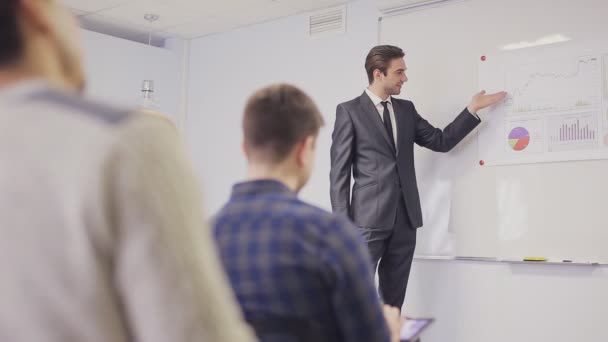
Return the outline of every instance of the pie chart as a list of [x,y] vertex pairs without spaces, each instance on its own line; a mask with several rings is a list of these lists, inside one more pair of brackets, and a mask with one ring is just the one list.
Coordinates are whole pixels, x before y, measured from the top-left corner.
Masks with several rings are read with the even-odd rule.
[[530,135],[527,129],[521,127],[517,127],[512,129],[508,136],[509,142],[510,147],[515,151],[523,151],[529,145],[530,139]]

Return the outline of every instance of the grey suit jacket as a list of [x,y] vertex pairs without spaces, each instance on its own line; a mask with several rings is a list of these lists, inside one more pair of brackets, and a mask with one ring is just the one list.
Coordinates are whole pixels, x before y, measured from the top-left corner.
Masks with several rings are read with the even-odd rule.
[[[465,109],[443,131],[433,126],[418,114],[412,102],[394,98],[392,100],[397,128],[397,152],[393,148],[378,112],[368,95],[364,92],[361,96],[337,106],[335,125],[332,137],[330,183],[330,195],[333,212],[347,215],[358,227],[374,229],[389,229],[393,227],[400,196],[404,198],[408,217],[412,226],[417,228],[423,225],[422,215],[414,165],[414,143],[438,152],[448,152],[479,124],[479,120]],[[354,179],[354,184],[351,197],[351,172]]]

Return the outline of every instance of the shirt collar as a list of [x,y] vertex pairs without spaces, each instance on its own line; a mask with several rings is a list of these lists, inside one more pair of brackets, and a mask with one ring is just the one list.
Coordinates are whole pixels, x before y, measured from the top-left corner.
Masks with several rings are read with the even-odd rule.
[[231,198],[235,198],[240,197],[260,195],[267,194],[279,194],[291,196],[295,197],[296,193],[291,190],[284,184],[278,181],[269,179],[264,179],[260,180],[249,181],[238,183],[233,186]]
[[[374,105],[376,106],[380,105],[383,101],[382,99],[367,88],[366,87],[365,92],[371,100]],[[392,97],[389,96],[387,100],[386,101],[392,105]]]

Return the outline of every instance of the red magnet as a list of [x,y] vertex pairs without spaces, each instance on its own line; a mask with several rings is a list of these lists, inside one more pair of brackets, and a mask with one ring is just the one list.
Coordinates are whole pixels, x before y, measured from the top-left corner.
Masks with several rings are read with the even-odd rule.
[[482,167],[485,163],[484,160],[480,160],[479,163]]
[[486,56],[484,55],[485,56],[481,56],[481,61],[486,61]]

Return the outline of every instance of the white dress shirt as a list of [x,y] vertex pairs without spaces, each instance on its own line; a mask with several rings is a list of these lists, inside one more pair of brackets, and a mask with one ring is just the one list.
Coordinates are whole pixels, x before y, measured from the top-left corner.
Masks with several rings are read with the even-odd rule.
[[[394,140],[396,149],[398,148],[397,144],[398,138],[397,133],[398,135],[394,111],[392,103],[392,97],[388,96],[390,97],[386,101],[388,102],[387,106],[388,108],[392,126]],[[366,87],[365,92],[369,97],[376,108],[381,118],[382,122],[384,122],[383,118],[383,114],[384,108],[382,104],[383,100],[368,89]]]

